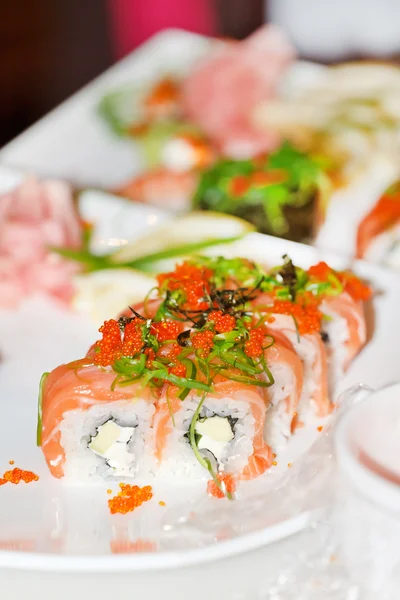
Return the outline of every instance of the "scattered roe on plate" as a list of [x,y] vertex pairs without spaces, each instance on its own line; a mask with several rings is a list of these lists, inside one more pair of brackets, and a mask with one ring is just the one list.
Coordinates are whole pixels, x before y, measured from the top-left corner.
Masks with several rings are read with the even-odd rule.
[[152,487],[148,485],[141,488],[139,486],[120,483],[121,491],[115,496],[108,501],[108,503],[111,514],[117,514],[115,513],[125,514],[134,510],[145,502],[150,500],[153,496]]
[[[27,471],[16,468],[5,472],[0,480],[0,486],[7,483],[11,483],[16,485],[23,481],[26,483],[30,483],[34,481],[38,481],[40,477],[31,471]],[[10,461],[10,464],[13,464],[13,461]]]
[[124,554],[144,552],[152,552],[156,551],[156,545],[154,542],[147,540],[143,540],[139,538],[135,541],[123,540],[115,540],[110,543],[110,549],[113,554]]
[[223,498],[227,495],[225,493],[232,494],[236,491],[236,484],[235,480],[233,476],[229,474],[218,474],[218,479],[225,491],[225,492],[219,488],[213,480],[208,481],[207,488],[207,493],[216,498]]

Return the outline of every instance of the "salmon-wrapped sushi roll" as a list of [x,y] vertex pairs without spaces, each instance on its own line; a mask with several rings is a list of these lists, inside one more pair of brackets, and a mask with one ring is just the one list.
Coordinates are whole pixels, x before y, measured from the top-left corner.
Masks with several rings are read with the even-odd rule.
[[265,350],[265,358],[269,368],[273,371],[274,384],[267,390],[269,405],[264,428],[264,438],[275,450],[286,443],[292,432],[298,409],[299,403],[302,397],[304,381],[304,369],[302,361],[287,338],[277,331],[273,333],[274,343]]
[[400,265],[400,182],[397,182],[388,189],[382,196],[370,212],[366,214],[358,226],[356,244],[356,255],[357,257],[389,265],[399,269]]
[[308,269],[309,282],[311,286],[315,280],[333,282],[333,287],[329,293],[321,295],[319,308],[322,314],[321,325],[321,336],[327,351],[328,360],[329,382],[330,391],[333,392],[353,360],[360,351],[366,342],[367,336],[367,327],[364,306],[364,302],[370,298],[371,289],[350,272],[336,272],[322,261]]
[[328,415],[331,411],[331,404],[328,387],[328,377],[327,354],[319,332],[321,315],[314,305],[304,308],[299,304],[288,301],[277,301],[269,294],[261,294],[254,302],[256,310],[268,316],[268,328],[270,332],[285,340],[287,345],[292,348],[299,358],[303,366],[303,382],[301,396],[297,409],[298,416],[302,419],[314,414],[322,417]]
[[272,465],[272,451],[262,437],[267,409],[265,394],[258,388],[233,381],[215,383],[213,391],[204,395],[193,392],[182,402],[177,394],[167,389],[158,403],[153,423],[154,431],[154,456],[156,460],[156,471],[162,475],[171,475],[204,479],[210,479],[206,464],[210,465],[214,473],[225,472],[232,474],[238,479],[251,479],[262,474]]
[[50,471],[54,477],[61,478],[65,476],[75,481],[98,480],[111,477],[133,477],[138,473],[143,458],[145,441],[154,412],[154,397],[151,390],[136,383],[123,387],[113,386],[116,375],[111,369],[95,365],[89,357],[56,368],[43,381],[41,395],[42,422],[39,432],[40,444]]

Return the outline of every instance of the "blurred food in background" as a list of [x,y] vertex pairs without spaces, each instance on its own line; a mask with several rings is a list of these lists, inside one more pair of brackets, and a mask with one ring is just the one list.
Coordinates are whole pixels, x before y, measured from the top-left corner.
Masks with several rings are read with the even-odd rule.
[[[307,0],[308,12],[301,13],[304,24],[292,22],[297,14],[290,0],[246,3],[224,0],[187,3],[180,0],[168,2],[169,10],[150,2],[118,0],[108,6],[111,26],[104,43],[120,55],[156,30],[176,23],[198,32],[221,34],[220,39],[211,39],[201,57],[188,56],[187,61],[172,60],[158,61],[157,67],[136,71],[116,88],[106,89],[98,103],[100,121],[112,148],[125,144],[140,149],[141,171],[137,172],[138,154],[132,156],[133,179],[122,180],[110,191],[131,200],[157,206],[172,213],[209,211],[243,219],[261,232],[291,240],[314,243],[318,246],[394,264],[399,235],[397,209],[393,185],[400,177],[400,69],[392,63],[348,62],[329,67],[300,59],[301,53],[317,58],[319,47],[325,60],[335,59],[335,53],[321,43],[321,32],[311,32],[309,23],[319,22],[323,31],[326,26],[319,11],[311,18],[312,0]],[[355,56],[362,45],[356,35],[352,51],[349,45],[346,57]],[[304,45],[304,33],[307,29],[311,42]],[[392,41],[383,52],[396,51]],[[355,23],[342,28],[348,35]],[[265,13],[273,23],[262,24]],[[343,21],[343,7],[340,3],[337,8]]]

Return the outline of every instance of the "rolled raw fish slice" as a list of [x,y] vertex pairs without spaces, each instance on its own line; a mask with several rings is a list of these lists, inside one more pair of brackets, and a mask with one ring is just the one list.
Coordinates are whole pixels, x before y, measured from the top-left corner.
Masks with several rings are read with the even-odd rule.
[[[298,355],[303,365],[303,385],[301,397],[297,409],[298,416],[301,420],[315,414],[321,417],[329,414],[332,409],[328,387],[328,374],[327,353],[320,335],[317,331],[299,336],[294,319],[289,315],[272,313],[273,321],[267,324],[272,335],[277,334],[284,337]],[[257,302],[262,306],[265,301],[261,295]]]
[[332,393],[352,361],[367,341],[367,329],[363,302],[355,300],[346,291],[336,296],[326,296],[320,306],[320,310],[328,319],[322,319],[322,336],[327,351],[329,379],[329,387]]
[[273,345],[265,350],[265,359],[273,374],[274,384],[267,391],[269,401],[264,430],[264,438],[274,450],[284,446],[291,434],[296,417],[299,403],[303,394],[304,373],[303,364],[300,358],[287,338],[275,331],[274,336],[275,340]]
[[371,261],[389,265],[396,268],[400,268],[400,183],[397,182],[386,191],[373,208],[363,219],[358,226],[356,248],[356,254],[358,258],[364,258]]
[[[264,440],[263,433],[267,408],[264,389],[231,381],[215,383],[213,392],[208,393],[202,404],[195,428],[195,435],[197,447],[200,456],[209,460],[214,472],[224,472],[244,480],[257,477],[266,471],[272,464],[272,450]],[[180,400],[178,394],[167,389],[158,403],[153,423],[155,468],[160,475],[210,480],[210,474],[200,463],[190,443],[189,430],[199,404],[204,396],[193,391],[184,401]]]
[[56,478],[64,477],[79,482],[98,480],[116,477],[134,477],[140,472],[144,460],[145,444],[155,410],[154,405],[155,399],[150,388],[145,388],[139,383],[111,389],[116,375],[111,368],[94,365],[90,357],[67,364],[59,366],[48,375],[43,384],[42,393],[42,412],[41,447],[51,473]]

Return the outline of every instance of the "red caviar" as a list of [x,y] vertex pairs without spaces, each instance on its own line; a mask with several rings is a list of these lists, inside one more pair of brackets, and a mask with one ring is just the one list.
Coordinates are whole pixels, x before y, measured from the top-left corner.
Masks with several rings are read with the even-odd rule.
[[211,350],[213,346],[214,333],[210,331],[199,331],[193,335],[191,339],[193,347],[201,351],[203,357],[207,356]]
[[180,327],[177,322],[169,321],[162,321],[160,322],[152,323],[151,327],[150,332],[157,337],[158,341],[162,342],[175,339],[180,331]]
[[277,300],[271,309],[271,313],[290,315],[295,318],[299,334],[303,335],[314,332],[319,332],[321,327],[321,321],[322,315],[318,308],[317,303],[307,296],[305,298],[306,302],[303,304],[296,303],[286,300]]
[[179,377],[185,377],[186,375],[186,366],[179,362],[178,361],[175,365],[169,368],[169,373]]
[[330,275],[335,275],[342,285],[345,291],[356,301],[364,301],[369,299],[372,295],[372,291],[370,287],[362,282],[357,276],[350,272],[336,272],[332,269],[325,262],[321,262],[309,268],[308,272],[309,276],[314,277],[322,281],[327,281]]
[[339,275],[339,278],[343,286],[345,291],[356,301],[365,301],[369,299],[372,295],[372,291],[370,287],[362,282],[360,279],[351,273],[347,272],[344,272]]
[[234,478],[231,474],[218,474],[217,477],[218,480],[221,484],[224,491],[221,490],[216,484],[214,480],[208,481],[207,488],[207,493],[216,498],[224,498],[225,496],[224,492],[232,494],[236,491],[236,482]]
[[174,291],[179,290],[183,292],[184,296],[184,301],[182,305],[182,309],[187,310],[206,310],[209,305],[204,296],[210,292],[210,285],[209,280],[214,272],[206,267],[193,265],[189,263],[185,262],[176,267],[175,271],[169,273],[157,275],[157,279],[160,287],[165,287],[170,291]]
[[232,331],[236,325],[236,320],[234,316],[227,314],[222,313],[222,311],[212,311],[208,317],[208,321],[213,322],[216,333],[224,333]]
[[263,327],[254,328],[249,331],[249,340],[245,342],[245,352],[249,357],[254,358],[260,356],[263,352],[263,343],[266,333]]
[[167,356],[169,358],[173,359],[177,357],[182,351],[182,348],[178,345],[180,344],[172,344],[169,348],[169,350]]
[[133,356],[141,352],[143,348],[143,320],[136,318],[126,324],[124,331],[124,335],[122,347],[122,354],[125,356]]
[[141,488],[139,486],[120,483],[121,491],[115,496],[108,501],[108,504],[111,514],[117,514],[115,513],[125,514],[134,510],[145,502],[150,500],[153,496],[152,487],[148,485]]
[[22,481],[26,483],[30,483],[34,481],[38,481],[40,477],[31,471],[22,470],[18,468],[14,468],[13,470],[6,471],[3,475],[2,479],[0,479],[0,485],[4,485],[6,483],[11,483],[17,485]]
[[151,368],[153,360],[155,359],[155,353],[153,349],[151,348],[146,348],[144,352],[146,355],[147,356],[146,365],[147,368]]
[[96,347],[97,353],[94,359],[95,364],[102,366],[107,366],[113,364],[117,359],[121,357],[122,351],[122,347],[121,332],[118,324],[116,320],[108,320],[100,327],[99,332],[102,333],[102,339],[96,342]]
[[123,540],[119,540],[111,541],[110,546],[111,552],[115,554],[126,554],[140,552],[154,552],[156,549],[156,543],[146,540],[139,539],[135,541]]
[[332,272],[332,270],[326,262],[321,261],[315,265],[311,266],[308,270],[308,275],[312,277],[315,277],[323,281],[325,281]]

